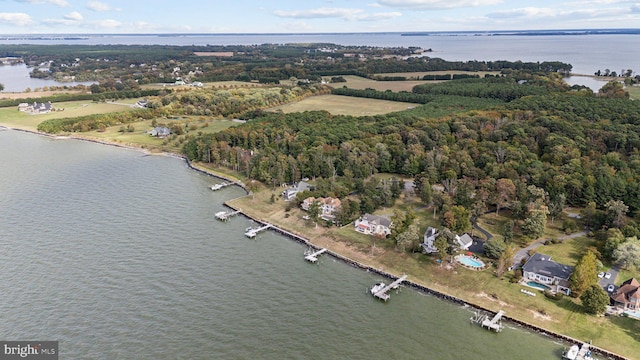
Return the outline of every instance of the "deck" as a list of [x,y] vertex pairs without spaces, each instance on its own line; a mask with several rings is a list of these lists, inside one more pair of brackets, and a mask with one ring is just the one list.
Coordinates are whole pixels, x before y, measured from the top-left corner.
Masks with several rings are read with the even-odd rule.
[[382,300],[387,301],[390,297],[390,296],[387,292],[392,289],[396,289],[403,281],[407,279],[408,275],[403,275],[403,276],[399,278],[392,283],[386,286],[382,289],[374,293],[373,295],[378,298]]
[[241,213],[241,211],[232,211],[228,212],[222,211],[221,212],[217,212],[215,215],[216,218],[221,221],[227,221],[232,217]]
[[318,256],[322,254],[328,250],[324,248],[320,250],[312,253],[305,253],[305,260],[314,263],[318,261]]
[[254,228],[247,229],[246,233],[245,231],[245,236],[250,237],[248,238],[253,238],[260,232],[268,229],[272,226],[268,224],[259,228],[253,229]]

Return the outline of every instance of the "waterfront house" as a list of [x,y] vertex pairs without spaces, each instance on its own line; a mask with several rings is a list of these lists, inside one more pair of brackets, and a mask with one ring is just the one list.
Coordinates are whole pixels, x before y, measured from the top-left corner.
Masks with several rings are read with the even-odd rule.
[[307,212],[311,206],[314,202],[318,202],[320,206],[320,218],[329,221],[333,220],[335,217],[334,213],[339,209],[341,205],[341,201],[339,199],[330,197],[323,198],[319,198],[309,197],[302,202],[301,207]]
[[532,281],[546,285],[550,287],[552,291],[558,292],[562,292],[566,294],[570,294],[569,279],[573,271],[573,267],[552,261],[550,256],[538,253],[534,253],[527,261],[522,268],[524,279]]
[[385,216],[378,216],[369,214],[365,214],[364,216],[355,221],[355,230],[361,233],[369,235],[389,235],[391,231],[392,222],[389,217]]
[[438,230],[432,227],[428,227],[424,235],[423,242],[421,245],[422,248],[424,253],[435,253],[438,251],[434,244],[435,240],[439,234]]
[[20,103],[18,106],[18,110],[24,112],[32,114],[42,114],[51,112],[53,109],[53,107],[50,101],[45,103],[40,103],[34,102],[33,104],[25,103]]
[[615,307],[622,310],[636,311],[640,311],[640,283],[635,278],[631,278],[622,283],[615,293],[611,293],[611,298]]
[[299,192],[302,192],[310,189],[310,185],[304,181],[301,181],[288,188],[282,193],[285,201],[290,201],[294,199]]
[[159,138],[163,138],[167,137],[171,134],[170,129],[169,129],[165,127],[156,127],[152,129],[150,133],[151,135]]

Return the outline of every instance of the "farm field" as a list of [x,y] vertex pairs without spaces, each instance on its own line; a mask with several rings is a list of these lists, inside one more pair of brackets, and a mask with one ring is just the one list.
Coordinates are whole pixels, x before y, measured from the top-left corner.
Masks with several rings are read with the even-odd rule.
[[348,115],[357,116],[376,115],[405,110],[409,108],[417,106],[416,104],[364,98],[360,98],[336,95],[320,95],[307,98],[301,101],[280,106],[269,109],[267,111],[282,111],[286,113],[310,111],[325,110],[335,115]]
[[[414,86],[429,83],[433,83],[434,81],[415,80],[407,81],[377,81],[353,75],[346,75],[341,77],[348,81],[337,83],[329,83],[328,85],[334,88],[340,88],[344,86],[355,89],[363,89],[370,88],[381,91],[391,90],[395,92],[402,91],[412,91]],[[329,81],[331,77],[326,77],[325,80]]]
[[495,75],[500,73],[497,71],[476,71],[478,72],[470,71],[426,71],[424,72],[414,72],[386,73],[382,73],[374,74],[374,76],[379,76],[398,77],[402,76],[410,79],[420,80],[423,76],[428,75],[435,75],[456,74],[460,74],[479,75],[481,78],[488,74]]

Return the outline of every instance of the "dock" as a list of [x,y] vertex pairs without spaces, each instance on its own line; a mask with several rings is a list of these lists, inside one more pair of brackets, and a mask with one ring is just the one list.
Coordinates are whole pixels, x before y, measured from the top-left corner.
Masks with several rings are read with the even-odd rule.
[[318,256],[322,254],[328,250],[324,248],[320,250],[315,252],[305,252],[305,260],[310,261],[308,262],[316,263],[318,260]]
[[215,214],[216,219],[217,219],[221,221],[227,221],[232,217],[241,213],[241,211],[232,211],[228,212],[224,211],[220,211]]
[[477,316],[471,320],[480,324],[484,328],[498,332],[502,331],[503,327],[501,320],[502,316],[506,313],[501,309],[493,318],[489,319],[489,317],[485,315],[481,316]]
[[267,225],[257,228],[247,228],[245,234],[248,238],[253,238],[260,232],[268,229],[272,226],[268,224]]
[[382,300],[387,301],[390,297],[390,296],[387,292],[392,289],[397,289],[402,282],[407,279],[408,275],[403,275],[403,276],[399,278],[392,283],[386,286],[378,288],[377,286],[371,289],[371,293],[376,297]]
[[221,182],[223,183],[216,184],[212,186],[211,185],[211,190],[216,191],[228,186],[233,185],[233,183]]

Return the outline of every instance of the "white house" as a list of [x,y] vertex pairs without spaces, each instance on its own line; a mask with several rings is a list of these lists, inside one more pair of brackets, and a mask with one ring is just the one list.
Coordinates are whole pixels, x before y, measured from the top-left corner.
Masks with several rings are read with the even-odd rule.
[[438,251],[434,244],[435,240],[439,234],[438,230],[432,227],[428,227],[424,235],[424,239],[422,244],[421,244],[424,253],[434,253]]
[[386,216],[378,216],[369,214],[365,214],[365,215],[355,221],[355,230],[361,233],[369,235],[389,235],[391,232],[392,221]]
[[574,267],[562,264],[552,261],[550,256],[538,253],[534,253],[522,267],[523,274],[523,278],[549,286],[554,291],[570,294],[569,284],[568,280],[573,272]]
[[334,212],[340,208],[341,204],[340,200],[336,198],[326,197],[328,198],[319,198],[309,197],[302,202],[301,207],[307,212],[313,203],[317,201],[320,205],[320,217],[325,220],[329,221],[335,218]]
[[457,235],[456,234],[455,239],[461,251],[462,250],[468,250],[473,243],[473,238],[468,234],[466,233],[461,236]]
[[285,201],[290,201],[294,199],[299,192],[302,192],[310,189],[310,185],[304,181],[300,181],[300,182],[286,189],[282,194],[284,198]]

